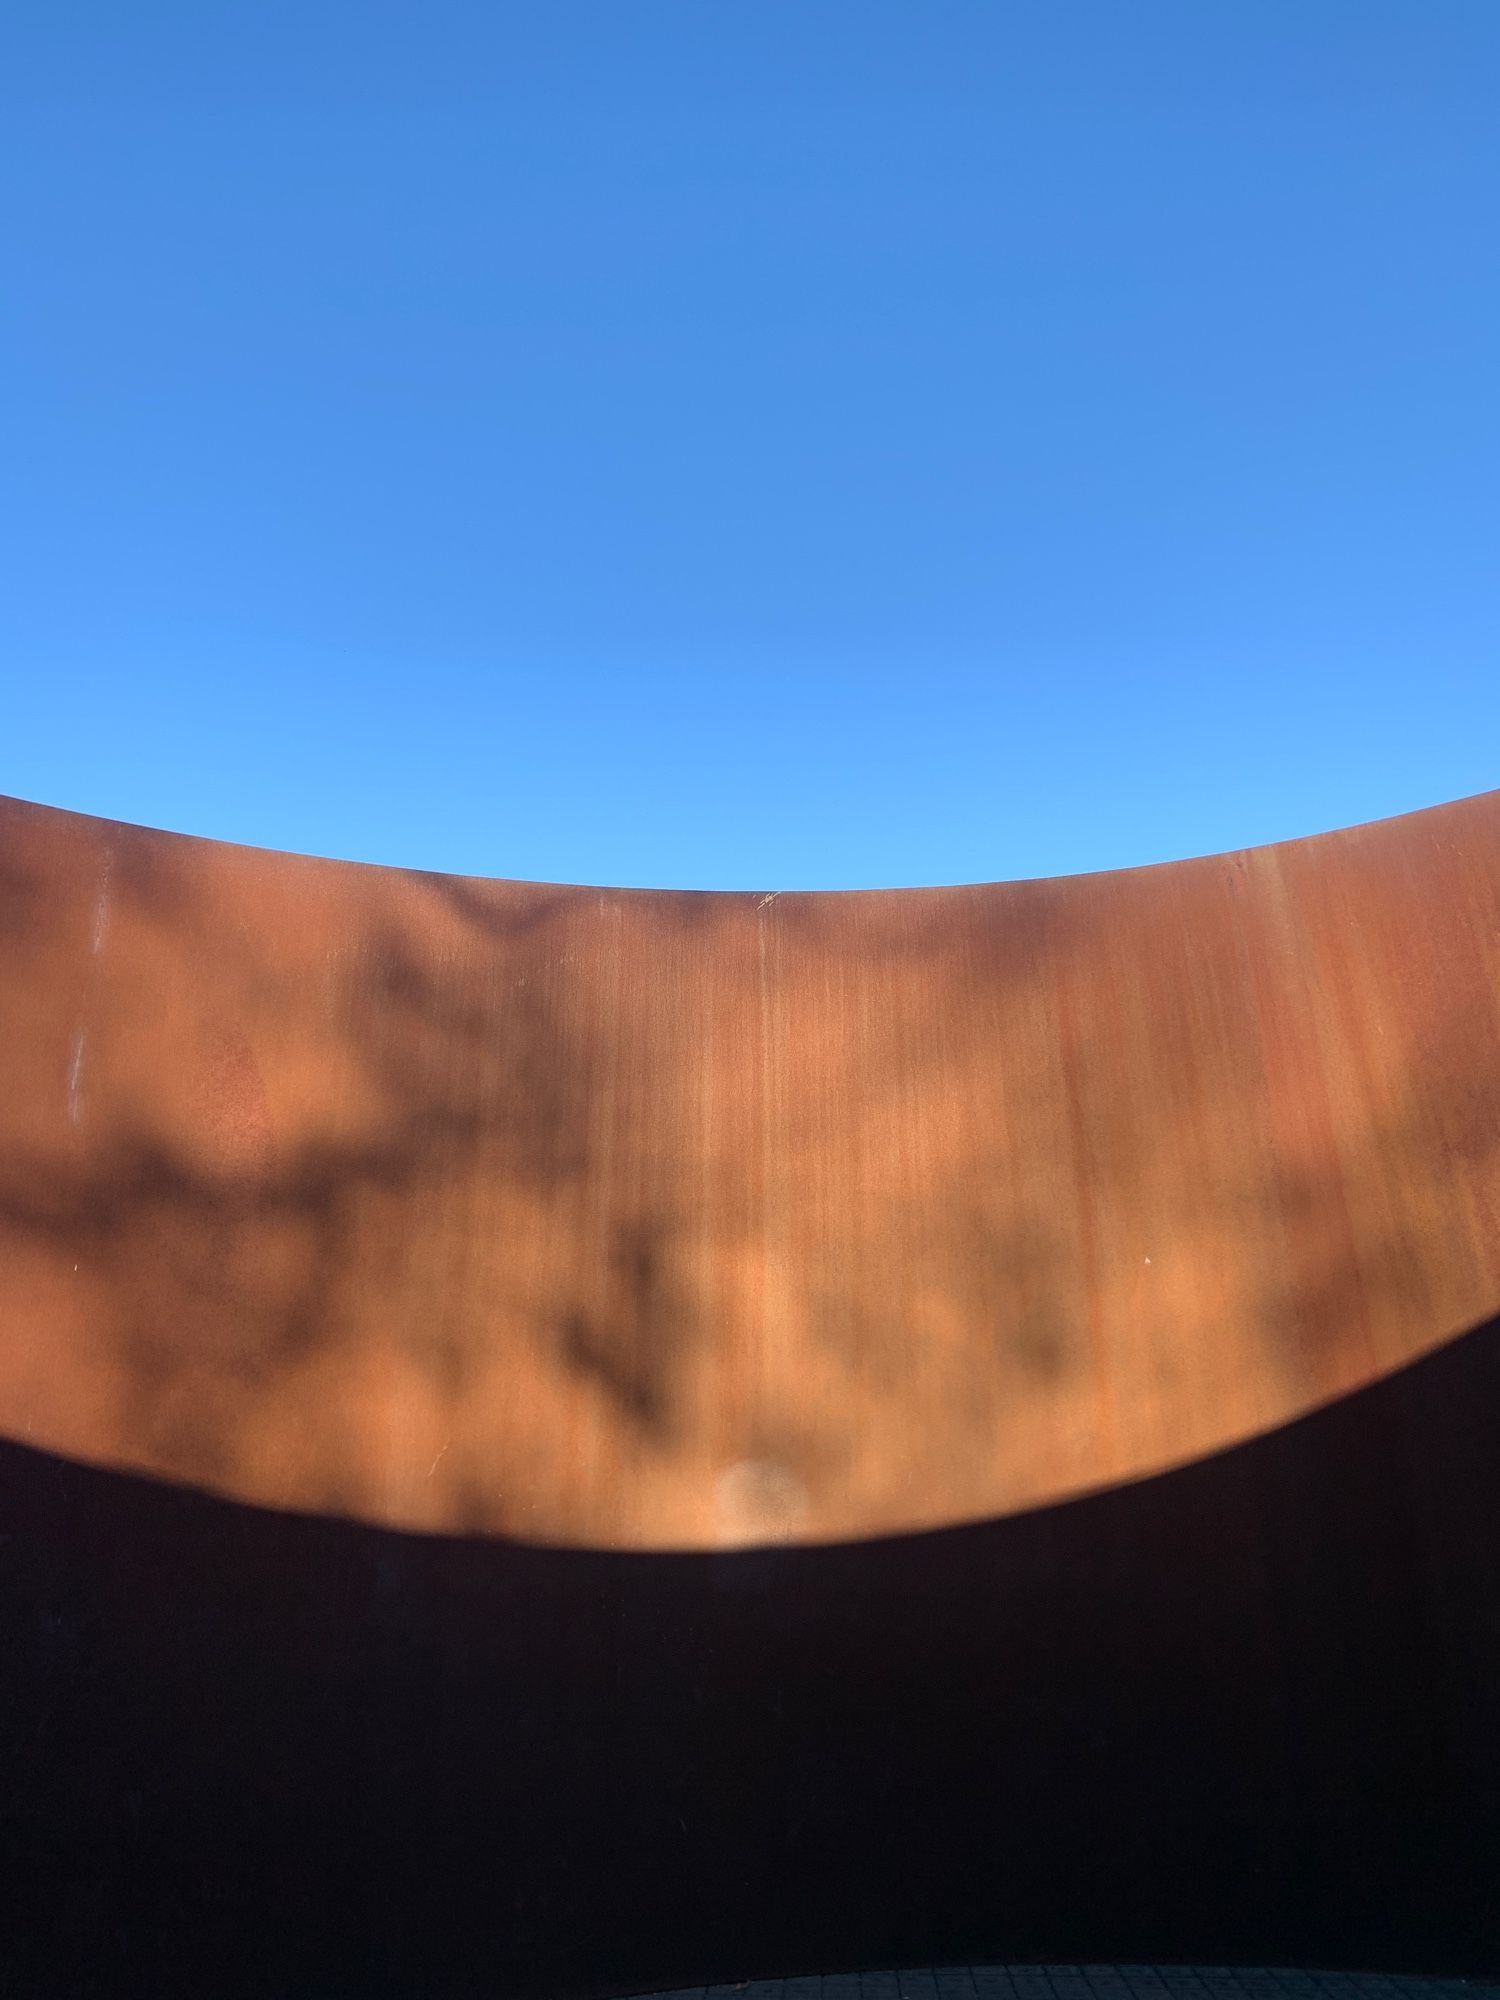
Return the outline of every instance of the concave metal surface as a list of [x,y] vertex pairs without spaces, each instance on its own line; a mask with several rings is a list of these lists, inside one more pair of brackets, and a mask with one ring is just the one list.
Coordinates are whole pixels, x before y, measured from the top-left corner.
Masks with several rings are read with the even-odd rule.
[[0,1240],[5,1296],[0,1432],[49,1451],[270,1506],[409,1528],[620,1550],[853,1540],[996,1517],[1152,1474],[1259,1434],[1393,1370],[1500,1308],[1500,793],[1382,823],[1245,853],[1093,877],[894,893],[647,893],[470,880],[267,854],[8,802],[0,806]]

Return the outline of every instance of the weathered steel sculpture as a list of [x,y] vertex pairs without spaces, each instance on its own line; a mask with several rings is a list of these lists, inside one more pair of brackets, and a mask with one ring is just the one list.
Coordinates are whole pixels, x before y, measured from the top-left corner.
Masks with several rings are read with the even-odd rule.
[[1500,793],[1373,826],[1236,855],[1072,880],[877,894],[656,894],[472,881],[264,854],[13,804],[0,806],[0,1423],[4,1437],[0,1795],[16,1961],[111,1992],[597,1992],[738,1974],[956,1956],[1199,1957],[1470,1969],[1500,1966],[1500,1476],[1500,839]]

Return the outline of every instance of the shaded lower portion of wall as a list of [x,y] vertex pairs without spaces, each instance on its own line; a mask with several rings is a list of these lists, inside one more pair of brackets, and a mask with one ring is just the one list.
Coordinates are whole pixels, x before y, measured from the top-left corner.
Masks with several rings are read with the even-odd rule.
[[671,1995],[643,1996],[643,2000],[1500,2000],[1500,1987],[1465,1980],[1272,1968],[1062,1964],[1058,1965],[973,1966],[793,1977],[700,1987]]
[[1242,1962],[1475,1973],[1500,1969],[1500,1323],[1490,1323],[1388,1381],[1234,1452],[1145,1483],[1016,1519],[874,1544],[712,1556],[602,1555],[420,1537],[248,1509],[7,1446],[0,1455],[0,1981],[19,1994],[322,2000],[630,1992],[821,1968],[991,1960]]

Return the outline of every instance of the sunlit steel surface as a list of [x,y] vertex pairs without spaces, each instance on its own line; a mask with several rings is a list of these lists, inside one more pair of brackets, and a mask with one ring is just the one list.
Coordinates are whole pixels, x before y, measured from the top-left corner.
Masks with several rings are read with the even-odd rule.
[[1500,793],[1387,822],[1261,850],[1095,877],[891,893],[651,893],[468,880],[249,851],[10,802],[0,807],[0,1255],[5,1275],[0,1432],[52,1452],[260,1503],[396,1526],[599,1548],[677,1549],[844,1540],[996,1517],[1145,1476],[1256,1435],[1391,1371],[1500,1308]]
[[[1500,794],[1282,848],[1089,879],[879,895],[663,895],[461,881],[243,851],[12,804],[0,820],[0,1989],[121,1999],[576,2000],[875,1965],[978,1965],[936,2000],[1002,1999],[986,1961],[1053,1965],[1008,2000],[1171,2000],[1137,1990],[1151,1961],[1500,1973]],[[1105,1994],[1065,1984],[1058,1963],[1094,1965]],[[1226,1973],[1206,2000],[1271,2000]],[[870,1973],[863,2000],[913,2000]]]

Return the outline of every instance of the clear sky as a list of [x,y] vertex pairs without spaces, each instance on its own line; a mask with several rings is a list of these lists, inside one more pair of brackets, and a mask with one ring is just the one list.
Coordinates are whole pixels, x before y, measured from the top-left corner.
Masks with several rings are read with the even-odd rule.
[[498,875],[673,886],[865,886],[1072,872],[1254,843],[1404,810],[1500,784],[1500,3],[1485,0],[338,0],[10,0],[0,32],[0,675],[0,790],[103,814],[261,844]]

